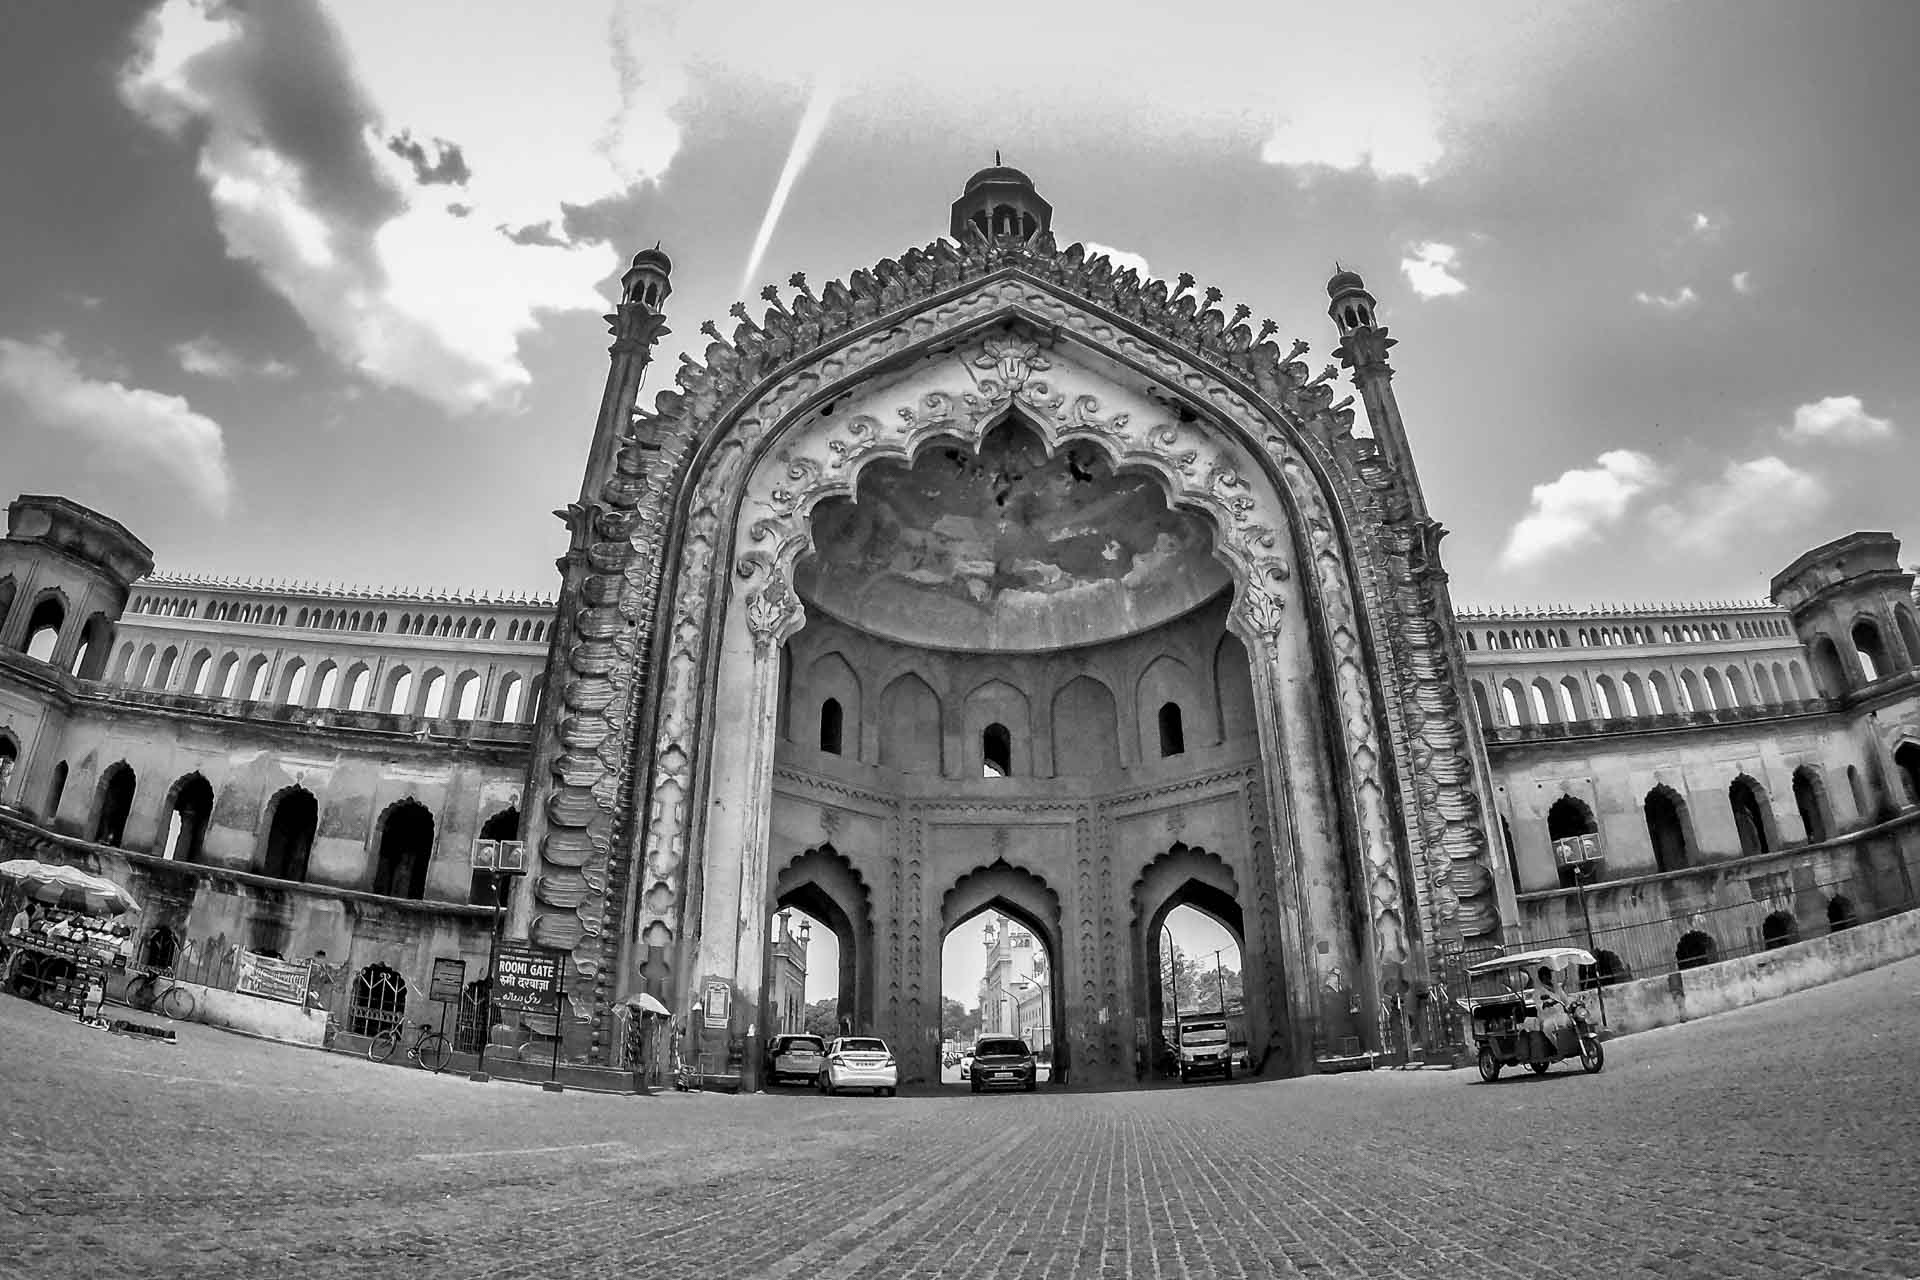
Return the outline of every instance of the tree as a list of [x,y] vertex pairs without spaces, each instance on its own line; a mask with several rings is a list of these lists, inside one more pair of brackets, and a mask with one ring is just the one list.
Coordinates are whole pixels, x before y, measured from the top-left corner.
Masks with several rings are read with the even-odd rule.
[[1222,1011],[1223,993],[1225,1011],[1241,1007],[1243,998],[1241,976],[1238,970],[1219,964],[1212,953],[1195,957],[1173,946],[1162,952],[1160,982],[1163,1002],[1172,996],[1172,1001],[1164,1013],[1170,1020],[1177,1011],[1200,1012]]
[[941,1026],[945,1037],[960,1042],[967,1042],[977,1038],[981,1025],[981,1013],[978,1007],[968,1008],[952,997],[943,997]]
[[836,998],[829,998],[809,1003],[806,1008],[803,1026],[806,1032],[828,1041],[840,1035]]

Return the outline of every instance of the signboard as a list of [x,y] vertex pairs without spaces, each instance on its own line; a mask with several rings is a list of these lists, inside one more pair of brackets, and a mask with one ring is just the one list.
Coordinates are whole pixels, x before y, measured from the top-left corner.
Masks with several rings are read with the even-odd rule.
[[288,961],[243,950],[240,956],[235,991],[262,998],[296,1004],[304,1004],[307,997],[310,961]]
[[526,846],[522,840],[498,841],[496,868],[503,873],[524,873],[526,869]]
[[434,961],[431,978],[429,997],[432,1001],[457,1002],[461,999],[465,983],[465,961],[458,958],[437,957]]
[[1553,841],[1553,845],[1556,861],[1560,866],[1571,868],[1586,863],[1600,860],[1603,856],[1598,834],[1589,834],[1565,837]]
[[471,865],[474,870],[492,870],[497,867],[499,842],[494,840],[477,840],[473,847]]
[[728,1026],[730,1017],[731,986],[725,980],[710,980],[705,987],[706,997],[704,1015],[704,1025],[711,1028]]
[[498,948],[493,989],[493,1006],[499,1010],[554,1016],[558,1014],[561,955],[522,943],[502,942]]

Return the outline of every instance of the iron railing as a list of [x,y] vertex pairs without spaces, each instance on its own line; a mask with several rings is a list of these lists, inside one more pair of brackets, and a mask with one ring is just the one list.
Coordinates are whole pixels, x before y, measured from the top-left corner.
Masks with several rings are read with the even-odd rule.
[[1676,913],[1659,919],[1593,929],[1590,938],[1584,930],[1556,933],[1525,926],[1526,948],[1573,946],[1593,952],[1599,964],[1581,969],[1581,985],[1586,988],[1657,976],[1757,953],[1891,916],[1920,906],[1912,895],[1875,904],[1864,896],[1858,876],[1794,885],[1790,894]]

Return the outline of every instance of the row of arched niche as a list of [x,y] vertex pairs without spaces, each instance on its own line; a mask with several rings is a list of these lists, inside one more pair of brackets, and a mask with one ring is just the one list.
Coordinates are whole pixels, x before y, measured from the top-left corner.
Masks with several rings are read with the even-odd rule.
[[[416,798],[408,797],[389,804],[379,814],[369,835],[367,865],[355,883],[329,884],[402,899],[425,900],[438,830],[432,810]],[[304,786],[290,785],[277,791],[243,829],[255,831],[255,851],[250,861],[239,869],[290,882],[309,880],[309,861],[319,829],[320,809],[317,797]],[[192,863],[203,861],[205,838],[214,814],[215,788],[198,770],[179,777],[167,788],[159,807],[158,840],[148,852],[173,860]],[[138,777],[127,761],[117,761],[102,772],[81,828],[86,838],[110,847],[123,847],[139,789]],[[482,825],[477,839],[508,840],[517,838],[520,811],[513,805],[494,812]],[[64,800],[69,766],[61,760],[53,771],[45,811],[51,820]],[[481,873],[471,875],[467,902],[493,904],[491,880]],[[466,864],[470,852],[462,847],[455,856]]]

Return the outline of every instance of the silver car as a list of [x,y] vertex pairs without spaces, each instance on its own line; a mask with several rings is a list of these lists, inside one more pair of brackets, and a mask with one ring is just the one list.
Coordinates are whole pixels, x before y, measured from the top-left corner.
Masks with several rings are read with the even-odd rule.
[[821,1092],[831,1095],[842,1089],[870,1089],[884,1096],[894,1096],[898,1083],[898,1068],[893,1054],[882,1039],[871,1037],[843,1037],[834,1039],[828,1047],[826,1062],[819,1075]]
[[775,1037],[768,1049],[768,1078],[770,1083],[777,1084],[786,1079],[816,1080],[823,1066],[826,1046],[822,1037],[809,1034],[783,1034]]

